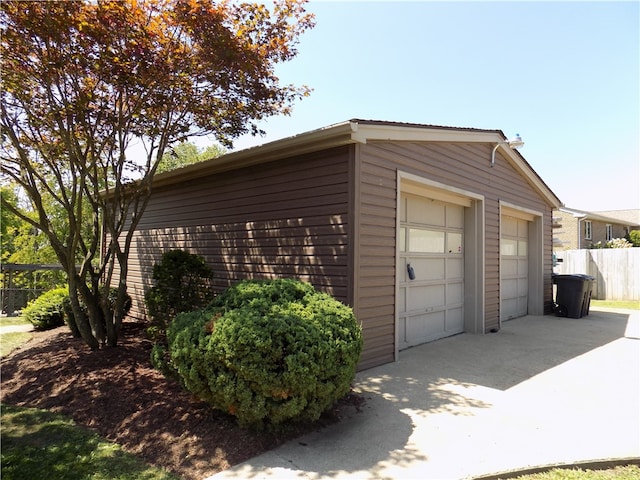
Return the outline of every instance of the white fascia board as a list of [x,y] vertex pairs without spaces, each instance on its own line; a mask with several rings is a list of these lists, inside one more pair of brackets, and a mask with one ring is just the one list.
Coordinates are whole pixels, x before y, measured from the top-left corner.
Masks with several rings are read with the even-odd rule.
[[505,140],[498,132],[486,131],[473,131],[442,128],[417,127],[405,125],[382,125],[360,124],[356,122],[350,122],[352,126],[352,138],[355,142],[364,143],[368,141],[401,141],[444,142],[487,143],[497,143]]
[[564,207],[557,209],[565,213],[571,214],[573,217],[578,218],[583,218],[587,217],[587,213]]

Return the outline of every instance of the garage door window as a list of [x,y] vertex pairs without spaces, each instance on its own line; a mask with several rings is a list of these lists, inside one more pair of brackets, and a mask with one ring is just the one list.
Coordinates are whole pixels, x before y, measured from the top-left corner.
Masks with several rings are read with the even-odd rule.
[[423,253],[438,253],[463,254],[462,246],[463,238],[462,233],[437,231],[427,229],[411,228],[400,228],[400,249],[402,252]]

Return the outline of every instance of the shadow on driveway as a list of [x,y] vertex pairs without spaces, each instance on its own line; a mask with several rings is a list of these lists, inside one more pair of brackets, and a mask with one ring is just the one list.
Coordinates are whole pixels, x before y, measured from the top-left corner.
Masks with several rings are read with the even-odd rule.
[[289,479],[393,479],[462,478],[531,466],[607,458],[640,457],[640,385],[638,340],[625,336],[631,322],[638,322],[637,314],[596,311],[592,309],[589,316],[578,319],[530,316],[506,322],[498,333],[483,335],[463,334],[402,351],[397,362],[359,372],[353,389],[366,400],[360,411],[348,410],[340,423],[283,446],[219,474],[213,478]]

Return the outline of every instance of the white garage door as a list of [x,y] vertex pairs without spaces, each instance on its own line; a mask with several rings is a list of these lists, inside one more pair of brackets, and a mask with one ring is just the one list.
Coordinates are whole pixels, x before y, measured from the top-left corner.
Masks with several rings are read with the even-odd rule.
[[[398,272],[400,276],[399,305],[399,348],[402,349],[462,332],[464,327],[463,307],[464,293],[463,287],[464,281],[463,235],[464,219],[464,207],[404,193],[401,196],[399,243],[400,250]],[[408,266],[412,269],[413,275],[408,274]]]
[[528,221],[502,214],[501,221],[501,314],[501,320],[507,320],[527,315],[528,297],[528,225]]

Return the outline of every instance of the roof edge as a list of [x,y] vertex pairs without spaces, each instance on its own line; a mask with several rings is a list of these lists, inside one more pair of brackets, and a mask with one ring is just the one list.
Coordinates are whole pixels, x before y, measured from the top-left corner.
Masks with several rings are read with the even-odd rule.
[[[365,144],[370,141],[454,142],[499,144],[506,141],[506,137],[501,130],[493,130],[408,123],[390,122],[372,120],[352,119],[347,121],[281,139],[228,154],[171,171],[159,174],[153,180],[153,187],[161,187],[197,178],[202,176],[255,165],[281,159],[345,145],[359,143]],[[502,150],[514,165],[555,209],[564,205],[538,175],[519,152],[506,148]]]
[[565,207],[559,208],[560,211],[573,215],[575,218],[579,218],[589,220],[595,220],[607,222],[613,224],[623,225],[630,226],[634,226],[638,224],[631,221],[631,222],[626,220],[599,214],[600,213],[594,212],[586,211]]

